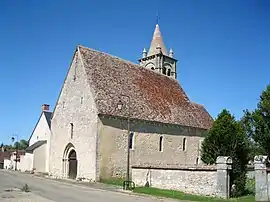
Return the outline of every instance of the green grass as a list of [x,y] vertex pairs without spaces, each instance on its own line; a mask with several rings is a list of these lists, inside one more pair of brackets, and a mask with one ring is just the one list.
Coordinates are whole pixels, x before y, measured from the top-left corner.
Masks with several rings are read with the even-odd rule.
[[200,196],[188,194],[178,191],[161,189],[148,187],[136,187],[134,191],[134,192],[138,193],[147,194],[149,195],[175,199],[193,201],[200,201],[219,202],[253,202],[255,201],[254,196],[248,196],[237,198],[232,198],[228,200],[211,197]]
[[124,180],[120,178],[112,178],[108,179],[101,179],[100,182],[106,184],[115,185],[119,186],[123,186],[123,182]]

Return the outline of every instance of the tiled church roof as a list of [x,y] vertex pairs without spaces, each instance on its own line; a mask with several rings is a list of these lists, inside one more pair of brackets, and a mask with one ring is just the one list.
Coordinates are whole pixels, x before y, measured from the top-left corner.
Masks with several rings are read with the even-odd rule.
[[[131,118],[175,124],[207,129],[212,125],[212,118],[203,106],[191,102],[177,81],[161,74],[152,71],[135,64],[107,54],[84,47],[80,46],[78,48],[80,52],[88,79],[88,80],[93,92],[99,113],[114,116],[127,116],[128,110],[128,98],[120,95],[122,94],[130,97],[130,114]],[[125,107],[120,111],[117,107],[120,98]]]

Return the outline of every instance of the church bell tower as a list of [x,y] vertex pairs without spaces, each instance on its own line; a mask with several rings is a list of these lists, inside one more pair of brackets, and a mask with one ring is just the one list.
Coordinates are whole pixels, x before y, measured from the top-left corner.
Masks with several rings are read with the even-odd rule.
[[171,48],[169,51],[169,55],[163,41],[159,26],[157,23],[156,25],[152,40],[148,53],[145,48],[143,50],[142,57],[143,58],[139,59],[140,65],[148,69],[158,72],[167,76],[175,79],[177,78],[176,71],[176,66],[177,60],[173,58],[173,51]]

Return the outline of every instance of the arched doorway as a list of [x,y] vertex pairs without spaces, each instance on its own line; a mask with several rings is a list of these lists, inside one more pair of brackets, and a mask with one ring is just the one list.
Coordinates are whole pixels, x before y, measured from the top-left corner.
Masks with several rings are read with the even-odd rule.
[[68,160],[69,164],[68,162],[69,168],[68,177],[72,179],[76,179],[77,173],[77,162],[76,151],[73,149],[72,149],[69,154],[68,156]]
[[63,178],[67,178],[76,179],[77,175],[77,171],[78,163],[76,150],[73,144],[69,143],[68,143],[64,150],[62,164],[62,174]]

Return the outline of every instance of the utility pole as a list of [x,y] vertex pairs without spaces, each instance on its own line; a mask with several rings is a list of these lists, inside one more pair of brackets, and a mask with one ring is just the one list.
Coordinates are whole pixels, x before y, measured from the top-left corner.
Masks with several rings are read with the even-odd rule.
[[18,153],[18,135],[17,134],[13,134],[13,137],[11,138],[13,143],[15,140],[15,136],[16,138],[16,142],[14,143],[15,145],[15,171],[17,171],[17,167]]
[[[127,166],[126,181],[127,185],[126,189],[129,189],[130,179],[130,97],[126,95],[123,95],[121,94],[122,97],[127,97],[128,99],[128,104],[127,102],[128,107],[128,111],[127,124]],[[123,104],[121,100],[121,98],[118,103],[118,109],[121,110],[122,110]]]

